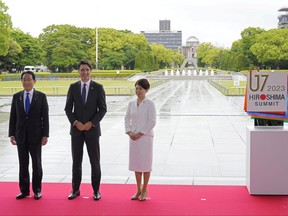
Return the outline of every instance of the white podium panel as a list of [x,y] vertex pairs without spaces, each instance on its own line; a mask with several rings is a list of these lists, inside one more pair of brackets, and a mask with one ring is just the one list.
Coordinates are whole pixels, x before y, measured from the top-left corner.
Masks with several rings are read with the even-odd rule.
[[288,195],[288,128],[284,127],[280,128],[260,128],[252,126],[248,126],[246,132],[246,140],[247,146],[246,153],[246,185],[250,194],[261,195]]

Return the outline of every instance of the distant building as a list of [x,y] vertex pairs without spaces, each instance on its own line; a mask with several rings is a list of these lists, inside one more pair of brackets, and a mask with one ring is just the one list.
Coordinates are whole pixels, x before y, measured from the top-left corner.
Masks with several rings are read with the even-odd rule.
[[181,52],[186,58],[182,64],[180,68],[180,72],[181,71],[187,66],[188,66],[188,68],[194,69],[198,72],[199,70],[197,64],[197,50],[199,46],[200,43],[198,38],[194,36],[190,36],[186,41],[186,46],[182,46],[179,48],[179,52]]
[[165,31],[169,32],[171,30],[170,25],[170,20],[160,20],[159,23],[159,28],[160,32],[165,32]]
[[155,43],[159,44],[163,44],[166,48],[175,50],[179,50],[177,49],[182,46],[182,31],[171,31],[170,26],[170,20],[160,20],[159,23],[159,31],[141,31],[141,33],[145,35],[149,44]]
[[198,38],[194,36],[189,37],[186,41],[186,46],[183,46],[179,47],[179,51],[187,58],[193,58],[197,59],[197,50],[199,46],[200,43]]
[[279,21],[278,24],[278,28],[282,29],[284,28],[288,28],[288,8],[287,7],[283,8],[282,8],[277,11],[282,12],[284,13],[278,16]]

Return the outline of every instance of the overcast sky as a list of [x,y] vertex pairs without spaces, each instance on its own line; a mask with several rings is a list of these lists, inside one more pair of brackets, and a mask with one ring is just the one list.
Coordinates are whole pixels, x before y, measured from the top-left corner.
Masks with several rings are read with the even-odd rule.
[[283,7],[288,7],[288,0],[183,0],[80,0],[1,0],[9,7],[8,14],[11,16],[14,28],[18,28],[25,32],[37,37],[42,31],[42,29],[52,24],[69,24],[78,27],[105,27],[114,28],[118,30],[130,30],[135,33],[140,33],[140,31],[159,31],[159,20],[164,20],[166,19],[171,21],[171,30],[178,30],[182,31],[182,42],[184,46],[188,37],[193,36],[197,37],[200,42],[210,42],[218,46],[230,48],[233,42],[241,38],[240,34],[242,30],[248,27],[259,27],[268,30],[268,29],[277,28],[278,21],[277,17],[281,14],[278,10]]

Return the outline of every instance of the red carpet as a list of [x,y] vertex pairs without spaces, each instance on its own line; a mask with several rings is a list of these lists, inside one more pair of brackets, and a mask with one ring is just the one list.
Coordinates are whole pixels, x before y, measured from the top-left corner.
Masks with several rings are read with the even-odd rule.
[[65,183],[44,183],[42,191],[43,196],[41,200],[36,200],[32,197],[26,198],[22,200],[16,200],[15,196],[19,193],[18,183],[8,183],[0,182],[0,215],[31,215],[44,216],[63,215],[67,216],[86,215],[166,215],[195,215],[199,216],[210,215],[222,216],[223,215],[231,216],[260,215],[258,216],[271,215],[275,216],[282,215],[288,215],[288,196],[250,196],[245,186],[187,186],[165,185],[149,185],[149,194],[150,200],[144,201],[133,201],[129,199],[133,194],[135,189],[135,185],[119,184],[102,184],[101,187],[102,198],[99,202],[92,199],[92,188],[90,184],[81,184],[81,196],[73,200],[68,200],[67,197],[71,188],[71,184]]

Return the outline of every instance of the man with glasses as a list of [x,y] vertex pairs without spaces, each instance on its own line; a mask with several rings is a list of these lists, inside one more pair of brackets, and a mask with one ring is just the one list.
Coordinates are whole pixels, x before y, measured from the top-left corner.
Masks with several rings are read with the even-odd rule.
[[35,74],[31,71],[26,71],[21,74],[21,81],[24,90],[14,94],[13,96],[10,115],[9,128],[9,133],[10,141],[13,145],[17,145],[19,164],[19,180],[20,194],[16,196],[16,199],[22,199],[30,195],[30,185],[29,162],[29,153],[32,160],[32,167],[33,171],[32,176],[32,189],[34,193],[34,199],[39,200],[42,196],[41,192],[43,171],[42,168],[42,146],[47,144],[49,133],[49,115],[47,98],[45,94],[33,88],[36,81]]

